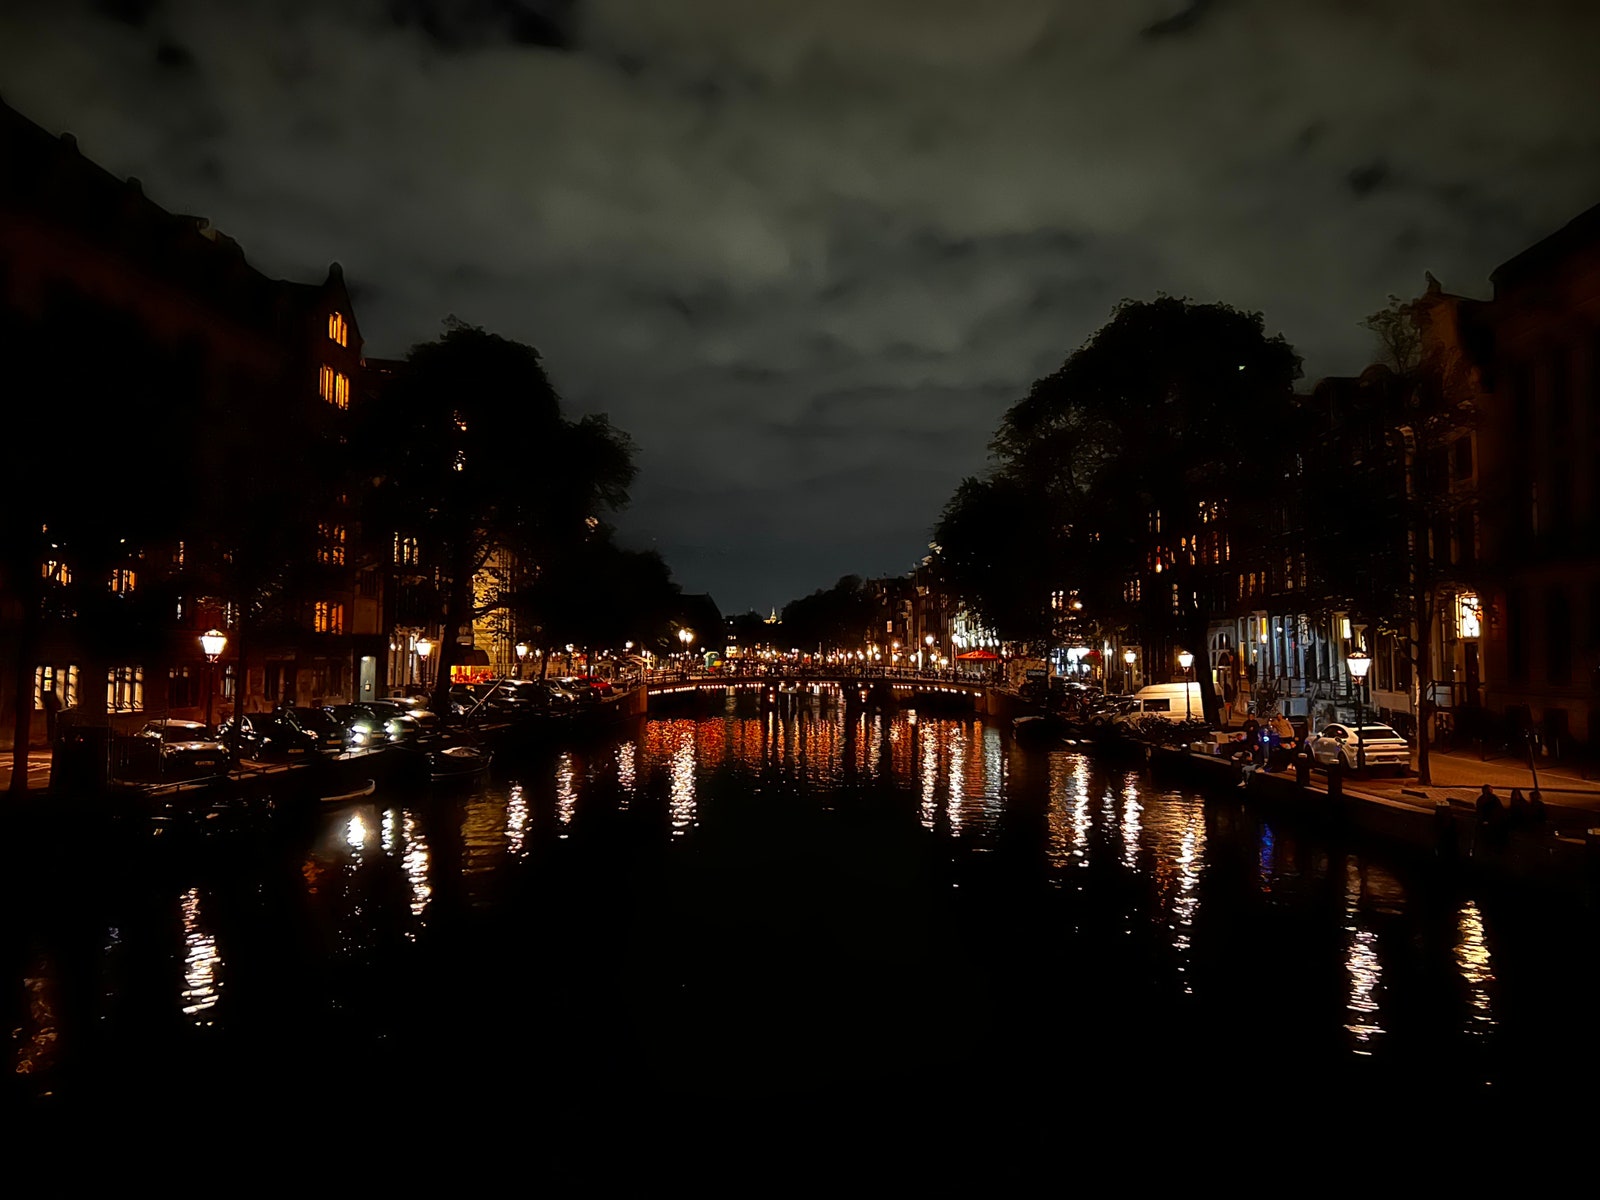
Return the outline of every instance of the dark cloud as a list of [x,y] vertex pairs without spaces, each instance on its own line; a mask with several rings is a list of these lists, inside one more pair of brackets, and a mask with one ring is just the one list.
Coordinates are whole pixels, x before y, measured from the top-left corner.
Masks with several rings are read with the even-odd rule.
[[1142,31],[1143,36],[1153,39],[1189,33],[1196,29],[1207,12],[1215,7],[1215,0],[1176,0],[1175,9],[1170,15],[1161,18],[1146,26]]
[[[315,279],[334,258],[345,262],[373,353],[398,354],[451,313],[537,345],[572,405],[609,414],[640,443],[642,472],[623,531],[660,548],[691,590],[711,590],[725,606],[767,606],[851,572],[902,571],[925,552],[926,529],[961,476],[981,469],[1000,412],[1103,322],[1119,298],[1164,292],[1258,309],[1302,351],[1309,376],[1360,369],[1370,349],[1358,319],[1433,271],[1453,289],[1482,294],[1491,267],[1593,202],[1600,191],[1600,90],[1592,85],[1600,6],[1573,0],[1396,5],[1385,0],[1132,0],[1115,6],[1084,0],[589,0],[584,4],[465,0],[79,2],[16,0],[0,8],[0,83],[9,101],[179,211],[206,213],[272,272]],[[163,44],[183,51],[178,69],[160,65]]]

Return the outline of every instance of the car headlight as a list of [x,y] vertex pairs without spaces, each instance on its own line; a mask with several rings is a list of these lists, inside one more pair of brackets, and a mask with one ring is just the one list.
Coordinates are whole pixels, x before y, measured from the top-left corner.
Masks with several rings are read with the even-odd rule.
[[367,739],[367,734],[358,728],[352,731],[351,739],[353,743],[358,745],[364,743]]

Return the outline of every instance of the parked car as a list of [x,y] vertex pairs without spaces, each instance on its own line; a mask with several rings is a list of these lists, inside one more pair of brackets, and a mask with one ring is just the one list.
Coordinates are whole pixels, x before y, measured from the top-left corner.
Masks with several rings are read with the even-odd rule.
[[1347,770],[1355,770],[1363,761],[1366,767],[1390,766],[1408,769],[1410,762],[1410,747],[1404,738],[1390,727],[1381,725],[1354,726],[1337,723],[1328,725],[1310,742],[1313,760],[1325,767],[1338,762]]
[[226,746],[203,723],[167,718],[146,723],[137,736],[155,745],[161,778],[168,779],[201,778],[227,773],[231,766],[231,757]]
[[508,716],[530,715],[546,711],[551,705],[550,691],[537,681],[515,680],[503,680],[485,703]]
[[575,677],[574,682],[581,685],[585,685],[597,691],[603,697],[609,697],[615,693],[615,689],[611,681],[595,676]]
[[246,714],[225,722],[217,730],[218,741],[230,746],[237,736],[240,756],[260,761],[296,758],[318,753],[320,739],[281,713]]
[[447,692],[451,715],[463,716],[475,711],[482,696],[480,691],[475,685],[463,684],[452,684]]
[[391,740],[409,740],[412,732],[419,735],[435,730],[439,726],[438,716],[424,706],[405,701],[389,700],[368,701],[364,706],[386,720],[405,723],[396,726],[403,736],[397,739],[395,730],[390,731]]
[[323,753],[336,754],[352,748],[348,729],[327,708],[293,707],[286,712],[285,719],[315,737],[317,750]]
[[[331,705],[327,710],[345,729],[347,746],[351,749],[374,749],[386,745],[391,739],[391,722],[400,718],[388,718],[381,716],[366,704]],[[415,722],[410,725],[415,730]]]
[[598,703],[601,698],[601,692],[577,677],[562,677],[556,681],[559,686],[568,692],[581,704],[589,704]]
[[546,680],[535,685],[544,693],[547,706],[553,711],[572,710],[578,705],[578,698],[574,693],[554,681]]

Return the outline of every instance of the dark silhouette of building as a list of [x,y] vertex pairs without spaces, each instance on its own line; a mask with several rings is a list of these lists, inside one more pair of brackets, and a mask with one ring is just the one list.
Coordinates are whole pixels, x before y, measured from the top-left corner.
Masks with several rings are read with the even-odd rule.
[[[249,264],[239,245],[201,218],[171,213],[146,197],[137,180],[119,180],[83,156],[70,134],[57,138],[0,103],[0,317],[11,345],[7,366],[12,398],[8,496],[17,527],[0,553],[0,741],[10,741],[19,705],[43,715],[46,692],[56,695],[68,720],[123,725],[162,715],[199,717],[212,689],[218,716],[242,699],[248,707],[373,694],[381,671],[381,576],[357,556],[356,515],[333,470],[351,397],[360,387],[363,341],[338,264],[316,285],[270,279]],[[276,535],[292,526],[303,534],[292,562],[251,561],[246,529]],[[261,594],[242,595],[245,566],[276,580],[271,609],[256,612]],[[205,661],[198,634],[215,626],[231,641],[214,668]],[[249,675],[237,677],[239,641],[245,642]],[[44,721],[31,721],[31,740],[43,740]]]

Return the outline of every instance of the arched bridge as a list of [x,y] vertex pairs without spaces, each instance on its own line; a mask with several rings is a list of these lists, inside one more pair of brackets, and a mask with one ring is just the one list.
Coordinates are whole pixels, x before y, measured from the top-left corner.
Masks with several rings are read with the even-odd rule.
[[649,678],[644,685],[653,707],[677,700],[744,694],[759,695],[764,703],[783,704],[811,698],[837,700],[845,703],[912,704],[918,702],[984,708],[990,688],[982,682],[911,674],[859,675],[844,672],[795,675],[746,676],[716,674]]

